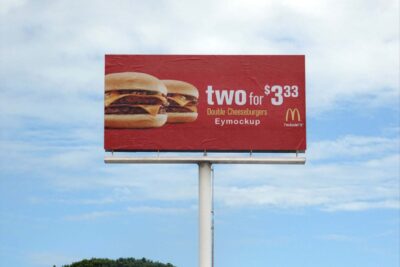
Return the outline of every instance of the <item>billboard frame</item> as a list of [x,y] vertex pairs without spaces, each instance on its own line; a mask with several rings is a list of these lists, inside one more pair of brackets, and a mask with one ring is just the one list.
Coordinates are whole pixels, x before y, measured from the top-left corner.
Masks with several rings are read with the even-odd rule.
[[[224,109],[231,107],[235,109],[268,109],[268,123],[272,123],[272,129],[275,134],[254,137],[250,127],[240,126],[251,137],[241,138],[232,133],[234,137],[226,144],[218,140],[226,140],[218,134],[213,142],[208,142],[209,136],[200,133],[192,137],[196,142],[185,142],[181,145],[163,145],[179,138],[170,136],[170,125],[165,125],[163,131],[168,135],[168,142],[160,141],[155,138],[152,131],[150,136],[142,134],[142,128],[133,129],[139,130],[138,135],[127,133],[133,130],[116,132],[120,129],[109,127],[104,129],[104,147],[106,151],[131,152],[201,152],[205,150],[212,152],[227,152],[240,153],[250,151],[265,153],[282,153],[305,152],[307,140],[306,131],[306,55],[302,54],[279,55],[253,54],[234,55],[230,54],[126,54],[105,54],[105,75],[133,72],[151,75],[160,80],[167,79],[177,79],[196,86],[200,94],[207,86],[214,86],[214,90],[209,94],[214,96],[212,102],[205,104],[208,94],[204,95],[199,102],[199,122],[205,125],[217,133],[225,131],[224,127],[216,127],[211,121],[220,117],[216,115],[205,115],[205,108]],[[220,96],[227,92],[235,92],[247,91],[249,100],[244,106],[228,102],[227,98],[221,97],[221,103],[216,103],[216,91],[221,92]],[[206,64],[210,64],[223,74],[216,78],[209,73],[205,73],[209,80],[197,77],[198,68]],[[227,72],[227,78],[222,79],[226,71],[220,66],[234,62],[236,67],[233,72]],[[252,93],[266,100],[263,105],[251,101],[250,97]],[[237,140],[263,140],[265,136],[265,141],[261,143],[257,141],[249,141],[249,146],[238,146]],[[252,118],[248,116],[230,115],[229,120]],[[272,77],[265,77],[256,71],[265,68]],[[286,99],[280,104],[266,104],[269,100]],[[251,70],[251,74],[245,75],[247,65],[254,66]],[[141,139],[148,138],[145,142],[131,141],[132,137]],[[238,75],[248,78],[233,79],[238,71],[244,75]],[[197,141],[201,141],[206,137],[207,145],[199,145]],[[292,126],[292,121],[301,122],[302,126]],[[267,85],[271,88],[268,94],[264,92]],[[288,95],[286,91],[288,86],[292,86]],[[272,88],[278,86],[283,93]],[[304,128],[304,133],[298,132],[300,128]],[[147,144],[138,146],[131,143]],[[262,79],[258,81],[254,79],[260,76]],[[287,142],[293,139],[298,143]],[[277,139],[277,136],[289,135]],[[185,69],[191,65],[190,71]],[[200,110],[200,102],[204,109]],[[293,91],[295,86],[299,91]],[[280,120],[287,126],[281,125]],[[198,133],[197,128],[192,132]],[[206,123],[205,119],[212,120]],[[197,61],[201,63],[191,64]],[[304,97],[302,92],[304,88]],[[151,130],[160,130],[156,128]]]

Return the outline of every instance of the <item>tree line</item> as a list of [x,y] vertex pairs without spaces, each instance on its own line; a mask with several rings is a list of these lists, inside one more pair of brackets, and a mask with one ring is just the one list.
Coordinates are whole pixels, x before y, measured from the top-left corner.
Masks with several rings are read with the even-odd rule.
[[[128,258],[120,258],[115,260],[109,259],[97,258],[93,258],[88,260],[87,259],[77,262],[75,262],[69,265],[64,265],[61,267],[177,267],[169,263],[163,264],[165,263],[156,262],[143,258],[142,259]],[[55,265],[52,267],[56,267]]]

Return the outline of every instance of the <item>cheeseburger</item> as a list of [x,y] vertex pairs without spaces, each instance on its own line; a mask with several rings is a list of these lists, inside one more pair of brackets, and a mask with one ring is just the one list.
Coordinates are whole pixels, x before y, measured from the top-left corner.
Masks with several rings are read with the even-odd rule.
[[168,103],[166,96],[167,90],[164,84],[159,80],[153,76],[147,74],[135,72],[111,73],[105,76],[105,128],[148,128],[159,127],[165,124],[167,120],[166,107]]
[[167,97],[169,104],[166,109],[168,117],[168,123],[180,123],[191,122],[196,120],[198,115],[197,110],[197,106],[199,94],[197,88],[190,84],[182,81],[172,80],[162,80],[166,87],[168,92]]

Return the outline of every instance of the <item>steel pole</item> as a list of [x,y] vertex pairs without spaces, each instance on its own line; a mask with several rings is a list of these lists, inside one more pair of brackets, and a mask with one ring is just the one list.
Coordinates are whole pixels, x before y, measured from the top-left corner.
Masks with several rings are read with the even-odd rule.
[[200,162],[199,165],[199,267],[211,267],[212,259],[212,193],[212,187],[211,162]]

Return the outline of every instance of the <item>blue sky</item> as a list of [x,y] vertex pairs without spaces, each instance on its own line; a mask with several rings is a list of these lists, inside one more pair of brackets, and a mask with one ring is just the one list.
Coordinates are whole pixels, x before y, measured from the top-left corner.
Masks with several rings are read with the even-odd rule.
[[299,266],[314,267],[329,266],[398,267],[400,262],[399,228],[400,162],[399,139],[399,2],[390,0],[374,1],[292,1],[286,0],[274,1],[48,1],[0,0],[0,88],[2,103],[0,107],[0,265],[10,267],[35,267],[67,264],[84,258],[99,257],[145,257],[185,267],[197,266],[197,166],[185,165],[104,165],[103,160],[103,96],[104,54],[306,54],[308,134],[307,164],[303,166],[215,166],[215,266]]

